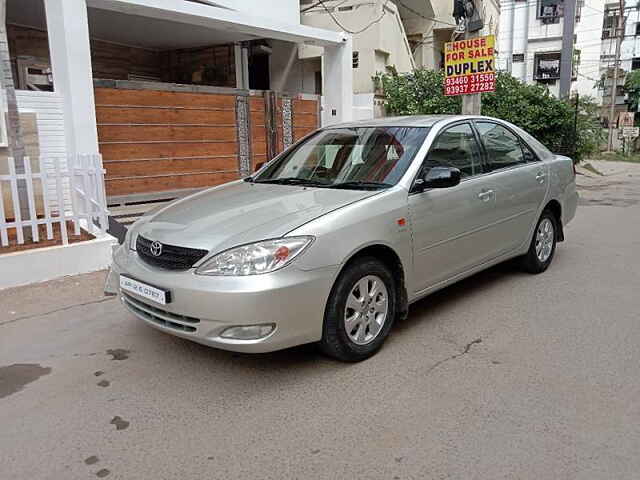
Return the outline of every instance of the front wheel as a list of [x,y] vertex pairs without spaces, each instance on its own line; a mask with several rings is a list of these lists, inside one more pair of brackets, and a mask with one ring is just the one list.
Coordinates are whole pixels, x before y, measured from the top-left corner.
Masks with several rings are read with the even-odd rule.
[[396,285],[392,274],[385,264],[372,257],[367,257],[355,261],[340,274],[333,288],[326,307],[322,339],[319,345],[324,353],[340,360],[354,362],[363,360],[373,355],[382,345],[390,330],[396,315]]
[[536,226],[529,250],[522,258],[522,266],[527,271],[535,274],[544,272],[552,262],[555,252],[557,239],[558,225],[556,217],[552,212],[545,210],[542,214]]

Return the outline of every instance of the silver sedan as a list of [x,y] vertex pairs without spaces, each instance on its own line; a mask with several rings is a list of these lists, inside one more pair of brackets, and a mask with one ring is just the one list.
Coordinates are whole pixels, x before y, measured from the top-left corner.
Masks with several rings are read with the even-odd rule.
[[517,257],[525,271],[543,273],[553,260],[557,242],[564,239],[563,228],[575,215],[577,197],[572,159],[555,155],[526,132],[506,122],[488,117],[454,116],[414,116],[343,124],[318,130],[290,147],[248,178],[205,190],[171,204],[135,222],[115,255],[106,290],[119,294],[128,310],[154,328],[210,346],[241,352],[265,352],[317,341],[324,352],[343,361],[359,361],[379,350],[395,322],[406,316],[410,304],[443,287],[500,262]]

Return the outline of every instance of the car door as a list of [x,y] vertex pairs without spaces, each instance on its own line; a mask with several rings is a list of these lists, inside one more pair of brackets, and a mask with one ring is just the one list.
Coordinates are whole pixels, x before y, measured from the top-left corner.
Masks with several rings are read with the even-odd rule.
[[548,171],[547,164],[539,159],[535,154],[518,135],[506,126],[486,120],[478,120],[474,122],[484,148],[493,188],[496,193],[495,206],[498,218],[493,230],[494,240],[501,248],[500,253],[506,253],[520,247],[527,239],[533,224],[537,219],[541,204],[546,196]]
[[419,178],[423,177],[427,170],[435,166],[448,166],[460,169],[462,178],[459,185],[447,188],[434,188],[421,191],[414,189],[410,192],[408,200],[414,252],[413,276],[414,293],[418,293],[449,279],[484,261],[493,251],[492,238],[487,233],[487,225],[494,221],[495,209],[495,196],[491,186],[491,179],[486,174],[482,158],[482,151],[470,122],[462,122],[444,128],[435,139],[423,163]]

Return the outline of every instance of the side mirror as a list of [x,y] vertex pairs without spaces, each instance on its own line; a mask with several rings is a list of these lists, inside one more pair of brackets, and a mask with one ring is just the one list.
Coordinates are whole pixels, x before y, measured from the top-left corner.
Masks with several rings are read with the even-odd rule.
[[423,178],[416,179],[415,184],[416,188],[420,191],[429,188],[447,188],[455,186],[460,183],[461,173],[459,169],[451,167],[432,167]]

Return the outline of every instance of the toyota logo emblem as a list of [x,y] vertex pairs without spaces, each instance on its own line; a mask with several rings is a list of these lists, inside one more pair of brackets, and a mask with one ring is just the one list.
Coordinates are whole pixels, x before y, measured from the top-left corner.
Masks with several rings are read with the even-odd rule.
[[159,242],[155,241],[151,243],[150,247],[150,251],[153,256],[158,257],[162,254],[162,244]]

